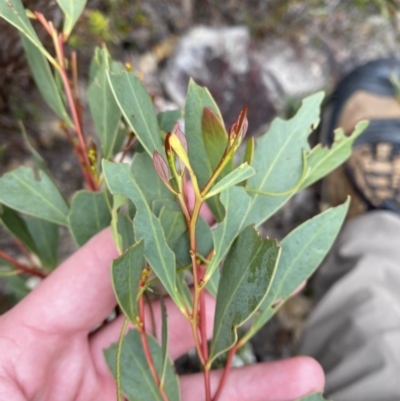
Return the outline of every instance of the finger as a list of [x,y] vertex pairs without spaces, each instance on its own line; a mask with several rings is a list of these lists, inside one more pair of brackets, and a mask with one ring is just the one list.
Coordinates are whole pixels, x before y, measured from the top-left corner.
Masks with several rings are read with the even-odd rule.
[[[191,326],[170,298],[165,298],[165,304],[167,309],[168,319],[168,329],[169,336],[168,353],[173,360],[182,355],[195,346]],[[125,316],[120,316],[114,321],[93,335],[91,339],[91,344],[92,354],[99,371],[104,375],[108,370],[103,355],[103,350],[107,348],[113,343],[118,341]],[[211,295],[207,294],[205,298],[206,320],[207,337],[210,338],[212,334],[215,304],[215,300]],[[152,306],[156,322],[156,332],[158,340],[161,341],[161,318],[160,303],[157,301],[153,301]],[[147,331],[151,331],[150,316],[149,308],[147,308],[145,318]]]
[[63,263],[31,293],[12,310],[13,316],[17,316],[23,324],[32,327],[36,327],[49,333],[60,334],[69,334],[82,331],[87,333],[95,326],[103,321],[109,314],[116,303],[111,282],[110,269],[111,261],[118,256],[112,237],[110,229],[105,229],[97,235]]
[[[219,401],[292,401],[314,392],[322,391],[324,387],[325,382],[323,370],[317,362],[311,358],[307,357],[297,357],[280,361],[250,365],[240,368],[232,369],[228,376]],[[200,399],[205,399],[204,387],[203,383],[202,374],[183,376],[180,378],[182,398],[183,401],[188,401]],[[215,371],[211,373],[211,384],[212,394],[215,394],[219,382],[223,371]]]

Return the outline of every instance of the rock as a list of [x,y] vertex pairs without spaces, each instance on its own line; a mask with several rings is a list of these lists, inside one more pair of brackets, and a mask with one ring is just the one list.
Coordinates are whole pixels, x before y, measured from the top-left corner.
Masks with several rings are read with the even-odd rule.
[[[293,44],[284,39],[275,39],[271,41],[265,41],[263,45],[257,50],[256,58],[262,67],[263,76],[266,81],[265,84],[272,92],[275,90],[273,97],[276,103],[284,101],[289,98],[300,98],[326,87],[329,79],[329,73],[328,62],[326,54],[314,48],[310,47],[309,43],[301,44]],[[278,106],[284,106],[283,103]]]
[[220,108],[228,128],[235,121],[241,109],[247,104],[249,109],[248,113],[250,134],[254,133],[261,125],[270,122],[271,118],[276,114],[276,110],[269,96],[268,89],[265,85],[261,67],[255,59],[251,50],[252,44],[248,30],[244,27],[222,28],[214,28],[198,27],[193,29],[179,42],[174,55],[169,61],[163,76],[163,82],[167,93],[176,103],[183,107],[189,78],[192,77],[198,84],[208,87]]

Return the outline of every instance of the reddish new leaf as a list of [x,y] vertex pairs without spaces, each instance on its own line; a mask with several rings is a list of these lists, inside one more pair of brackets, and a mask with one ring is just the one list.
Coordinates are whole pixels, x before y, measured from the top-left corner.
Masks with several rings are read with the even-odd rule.
[[173,190],[172,186],[170,185],[169,178],[169,170],[167,164],[160,154],[156,151],[154,151],[153,154],[153,161],[154,167],[157,173],[160,178],[169,189]]

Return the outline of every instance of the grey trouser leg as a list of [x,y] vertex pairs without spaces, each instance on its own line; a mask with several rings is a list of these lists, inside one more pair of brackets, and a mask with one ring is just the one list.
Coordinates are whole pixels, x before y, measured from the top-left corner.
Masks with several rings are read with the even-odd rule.
[[300,348],[300,354],[312,356],[320,362],[326,374],[326,396],[335,401],[400,401],[400,217],[390,212],[373,211],[347,223],[328,257],[321,268],[316,282],[317,296],[320,300],[307,322]]

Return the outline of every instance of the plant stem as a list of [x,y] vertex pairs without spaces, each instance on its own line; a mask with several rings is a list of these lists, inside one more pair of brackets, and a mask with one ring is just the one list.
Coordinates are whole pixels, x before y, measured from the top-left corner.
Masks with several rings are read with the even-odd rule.
[[140,324],[138,324],[138,329],[139,329],[143,347],[143,350],[150,370],[154,380],[160,392],[163,401],[169,401],[164,389],[161,386],[160,379],[156,370],[153,359],[151,353],[147,337],[145,323],[144,301],[144,297],[142,294],[139,299],[139,312]]
[[236,346],[234,346],[230,349],[225,367],[216,392],[213,398],[212,397],[212,401],[217,401],[221,394],[226,382],[232,362],[234,356],[237,350],[237,344],[234,345]]
[[46,274],[37,268],[32,266],[27,266],[19,262],[11,256],[0,250],[0,258],[1,258],[5,260],[14,266],[19,270],[22,272],[34,275],[41,278],[46,278]]
[[65,93],[71,114],[72,119],[74,123],[74,129],[77,135],[82,159],[82,167],[85,180],[89,188],[93,191],[97,191],[98,188],[92,175],[89,171],[91,164],[87,152],[86,144],[85,143],[81,120],[78,112],[77,105],[74,99],[65,66],[64,44],[62,34],[57,34],[57,33],[50,22],[50,26],[52,30],[52,34],[53,42],[55,47],[59,65],[58,71],[62,80]]
[[196,226],[200,211],[203,202],[196,192],[196,199],[192,214],[189,223],[190,253],[192,262],[193,270],[194,291],[192,316],[190,320],[191,325],[197,352],[204,369],[204,381],[206,396],[206,401],[211,401],[210,374],[207,362],[208,360],[208,349],[206,329],[206,313],[204,293],[202,289],[203,275],[202,269],[197,263],[197,253],[196,230]]
[[[43,15],[43,14],[35,12],[37,18],[47,32],[52,38],[57,57],[57,61],[48,59],[59,73],[62,80],[64,89],[74,124],[74,129],[78,138],[80,146],[78,147],[73,145],[81,165],[84,178],[89,188],[94,191],[98,191],[98,186],[93,176],[89,171],[91,166],[87,151],[83,133],[81,118],[77,109],[77,105],[72,94],[65,66],[64,43],[64,39],[62,34],[58,34],[52,23],[47,21]],[[76,56],[73,55],[72,60],[74,81],[76,84],[77,78]],[[77,95],[77,88],[75,88],[76,92]],[[72,142],[71,141],[70,137],[67,138]]]

